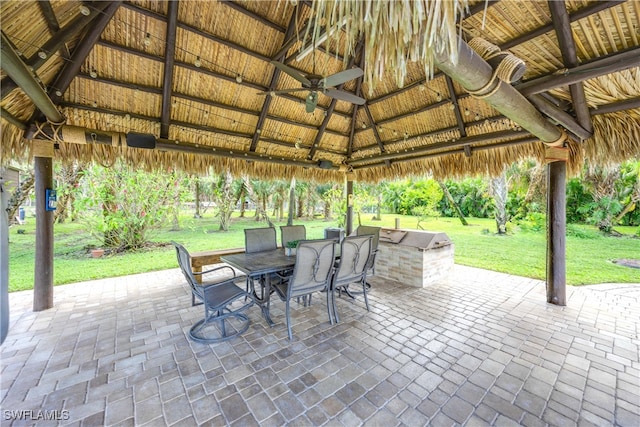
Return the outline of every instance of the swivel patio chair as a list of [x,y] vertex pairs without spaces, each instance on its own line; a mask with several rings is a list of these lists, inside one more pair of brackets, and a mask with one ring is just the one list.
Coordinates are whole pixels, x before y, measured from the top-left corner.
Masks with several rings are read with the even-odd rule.
[[366,287],[366,274],[370,256],[371,255],[372,239],[372,235],[365,235],[361,236],[351,236],[344,239],[341,245],[340,259],[336,270],[333,276],[331,291],[333,314],[336,322],[339,322],[335,294],[337,291],[340,295],[343,291],[355,301],[355,296],[349,289],[350,284],[360,284],[362,287],[362,292],[367,310],[370,311],[368,301]]
[[280,298],[286,305],[286,318],[289,340],[292,340],[292,332],[290,314],[290,301],[294,298],[310,296],[314,292],[326,291],[327,311],[330,323],[333,324],[330,291],[331,278],[334,270],[334,264],[335,244],[334,240],[328,240],[312,240],[299,242],[297,249],[296,260],[292,275],[286,280],[275,285],[276,292]]
[[[204,305],[204,318],[195,323],[190,329],[189,335],[192,340],[202,343],[215,343],[228,340],[243,333],[249,328],[250,320],[244,311],[255,303],[252,296],[237,284],[245,281],[245,277],[237,275],[234,269],[228,266],[217,267],[206,271],[194,273],[191,267],[189,252],[180,244],[172,242],[176,249],[178,263],[185,278],[191,289],[193,295],[200,305]],[[209,281],[197,282],[195,274],[220,273],[228,271],[229,274]]]

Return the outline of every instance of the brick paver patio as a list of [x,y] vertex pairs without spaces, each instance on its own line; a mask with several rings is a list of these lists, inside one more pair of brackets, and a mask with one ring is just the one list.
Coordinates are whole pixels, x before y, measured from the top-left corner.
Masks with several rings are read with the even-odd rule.
[[186,335],[190,326],[202,316],[201,307],[190,307],[190,295],[178,269],[55,287],[55,308],[39,313],[31,313],[32,291],[10,294],[11,328],[1,351],[2,425],[53,425],[46,417],[57,417],[61,425],[326,425],[417,426],[421,425],[640,426],[640,285],[614,284],[568,288],[568,307],[546,305],[544,283],[540,281],[456,265],[448,281],[421,290],[374,279],[370,297],[371,312],[367,313],[361,301],[351,302],[345,297],[338,301],[342,323],[329,326],[323,298],[315,298],[312,306],[292,305],[294,342],[288,342],[282,302],[272,302],[272,316],[277,325],[269,329],[256,306],[249,311],[252,324],[245,334],[228,342],[211,346],[191,342]]

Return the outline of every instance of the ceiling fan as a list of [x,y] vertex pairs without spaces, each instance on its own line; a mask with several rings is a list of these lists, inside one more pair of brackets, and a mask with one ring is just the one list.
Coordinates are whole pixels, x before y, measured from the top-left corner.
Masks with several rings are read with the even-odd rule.
[[266,94],[275,95],[303,91],[310,91],[306,98],[306,113],[312,113],[315,109],[318,102],[318,91],[333,98],[359,105],[363,105],[366,101],[365,99],[348,92],[334,88],[350,80],[363,76],[363,70],[359,68],[354,68],[342,71],[326,77],[314,74],[305,74],[282,63],[277,61],[271,61],[271,64],[285,73],[302,83],[302,87],[289,89],[278,90],[267,92],[260,92],[260,94]]

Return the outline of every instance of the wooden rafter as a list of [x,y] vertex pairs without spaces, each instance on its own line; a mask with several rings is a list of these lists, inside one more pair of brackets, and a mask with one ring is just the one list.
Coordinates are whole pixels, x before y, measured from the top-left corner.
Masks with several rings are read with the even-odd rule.
[[[249,151],[255,152],[263,125],[267,115],[272,98],[271,96],[267,95],[263,104],[258,121],[255,132],[252,139]],[[295,28],[296,16],[297,16],[296,9],[294,9],[285,35],[285,41],[292,35]],[[274,71],[267,91],[273,91],[275,87],[280,74],[280,69],[274,67]],[[286,53],[286,51],[273,59],[275,61],[280,61]]]
[[[433,158],[465,153],[465,148],[468,144],[460,148],[452,148],[447,150],[436,152],[427,152],[420,154],[414,154],[403,157],[396,158],[390,163],[399,163],[425,159],[429,158]],[[473,151],[493,150],[494,149],[538,142],[538,138],[530,136],[527,136],[504,142],[486,144],[473,147]],[[379,161],[360,165],[351,166],[354,170],[367,168],[378,167],[386,165],[386,161]]]
[[597,59],[569,69],[562,73],[555,72],[541,77],[536,78],[515,86],[522,94],[526,96],[537,93],[545,92],[562,86],[566,86],[593,78],[627,69],[640,66],[640,47],[634,47],[622,52]]
[[161,123],[160,138],[169,138],[169,129],[171,121],[171,101],[173,89],[174,60],[175,56],[176,39],[178,8],[179,4],[179,0],[175,0],[168,3],[168,14],[166,46],[164,66],[164,72],[162,92],[162,100]]
[[[571,68],[578,66],[579,63],[576,51],[576,47],[570,23],[569,15],[563,2],[549,0],[548,3],[563,60],[565,66]],[[590,115],[582,81],[569,86],[574,108],[577,118],[578,123],[591,137],[593,130]]]
[[66,91],[73,79],[78,73],[86,58],[100,37],[106,26],[122,3],[121,1],[112,1],[104,10],[95,21],[95,25],[91,26],[85,37],[81,40],[75,49],[72,56],[71,61],[65,63],[62,69],[57,76],[49,90],[49,93],[54,103],[59,103],[62,98],[62,94]]
[[[64,47],[67,42],[71,39],[102,12],[102,8],[108,7],[108,3],[103,4],[98,4],[99,8],[90,8],[90,14],[87,16],[80,14],[62,29],[56,33],[35,53],[26,60],[26,64],[36,71],[46,62],[50,55]],[[1,89],[1,99],[3,99],[13,90],[18,86],[8,77],[4,77],[0,83]],[[41,52],[45,53],[45,58],[41,58]]]
[[401,153],[394,153],[390,152],[358,159],[354,159],[346,163],[356,166],[373,162],[379,162],[387,160],[395,160],[398,158],[406,156],[413,156],[439,150],[461,147],[467,145],[489,142],[495,140],[528,136],[531,134],[527,131],[505,130],[457,139],[456,141],[448,141],[430,144],[420,147],[415,147],[408,150],[405,154]]
[[60,27],[54,11],[49,0],[40,0],[38,4],[47,24],[48,27],[52,35],[56,33],[60,30]]
[[[322,123],[319,128],[311,148],[307,156],[307,160],[312,160],[317,150],[320,145],[322,137],[332,116],[334,110],[337,103],[337,99],[333,98],[331,101]],[[351,69],[355,62],[358,55],[362,53],[363,43],[359,42],[355,50],[353,57],[350,58],[348,63],[346,69]],[[337,86],[337,90],[342,90],[344,86],[344,83]]]
[[35,75],[31,72],[19,56],[6,35],[0,29],[2,41],[0,45],[2,69],[8,75],[18,84],[35,105],[50,120],[57,122],[63,121],[63,117],[57,109],[55,105],[36,79]]
[[[625,0],[615,0],[613,1],[597,1],[569,15],[570,22],[573,22],[620,4]],[[502,50],[506,50],[537,37],[553,30],[553,23],[548,24],[540,27],[504,43],[499,46]]]
[[[452,104],[454,108],[454,112],[460,135],[461,138],[465,138],[467,135],[465,124],[463,119],[454,86],[452,79],[449,76],[445,75],[445,79]],[[463,147],[465,154],[469,158],[471,155],[471,149],[469,143]]]
[[[350,126],[349,137],[346,156],[347,160],[351,158],[353,151],[354,140],[356,125],[356,120],[357,114],[361,106],[354,104],[353,109]],[[357,78],[356,86],[356,90],[355,92],[356,96],[361,96],[362,89],[362,85],[363,77]]]
[[640,97],[637,97],[599,106],[593,109],[590,109],[590,113],[592,116],[606,114],[614,112],[640,108]]
[[286,29],[278,24],[267,19],[266,18],[246,9],[235,1],[224,1],[220,2],[227,6],[256,20],[261,23],[278,31],[285,33]]

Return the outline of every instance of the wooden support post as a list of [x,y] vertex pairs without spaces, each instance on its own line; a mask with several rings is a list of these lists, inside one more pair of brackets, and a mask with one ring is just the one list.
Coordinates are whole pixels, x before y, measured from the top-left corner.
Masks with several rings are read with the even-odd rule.
[[345,232],[345,236],[349,236],[353,230],[353,182],[351,179],[347,179],[346,184],[346,198],[347,202]]
[[34,160],[36,205],[35,277],[34,284],[34,294],[33,311],[41,311],[53,307],[53,226],[54,212],[46,210],[47,201],[45,195],[47,189],[53,189],[53,144],[49,141],[33,140]]
[[566,234],[566,161],[554,161],[548,164],[547,207],[547,270],[546,274],[547,280],[546,288],[547,302],[562,306],[566,306],[566,250],[565,246]]

